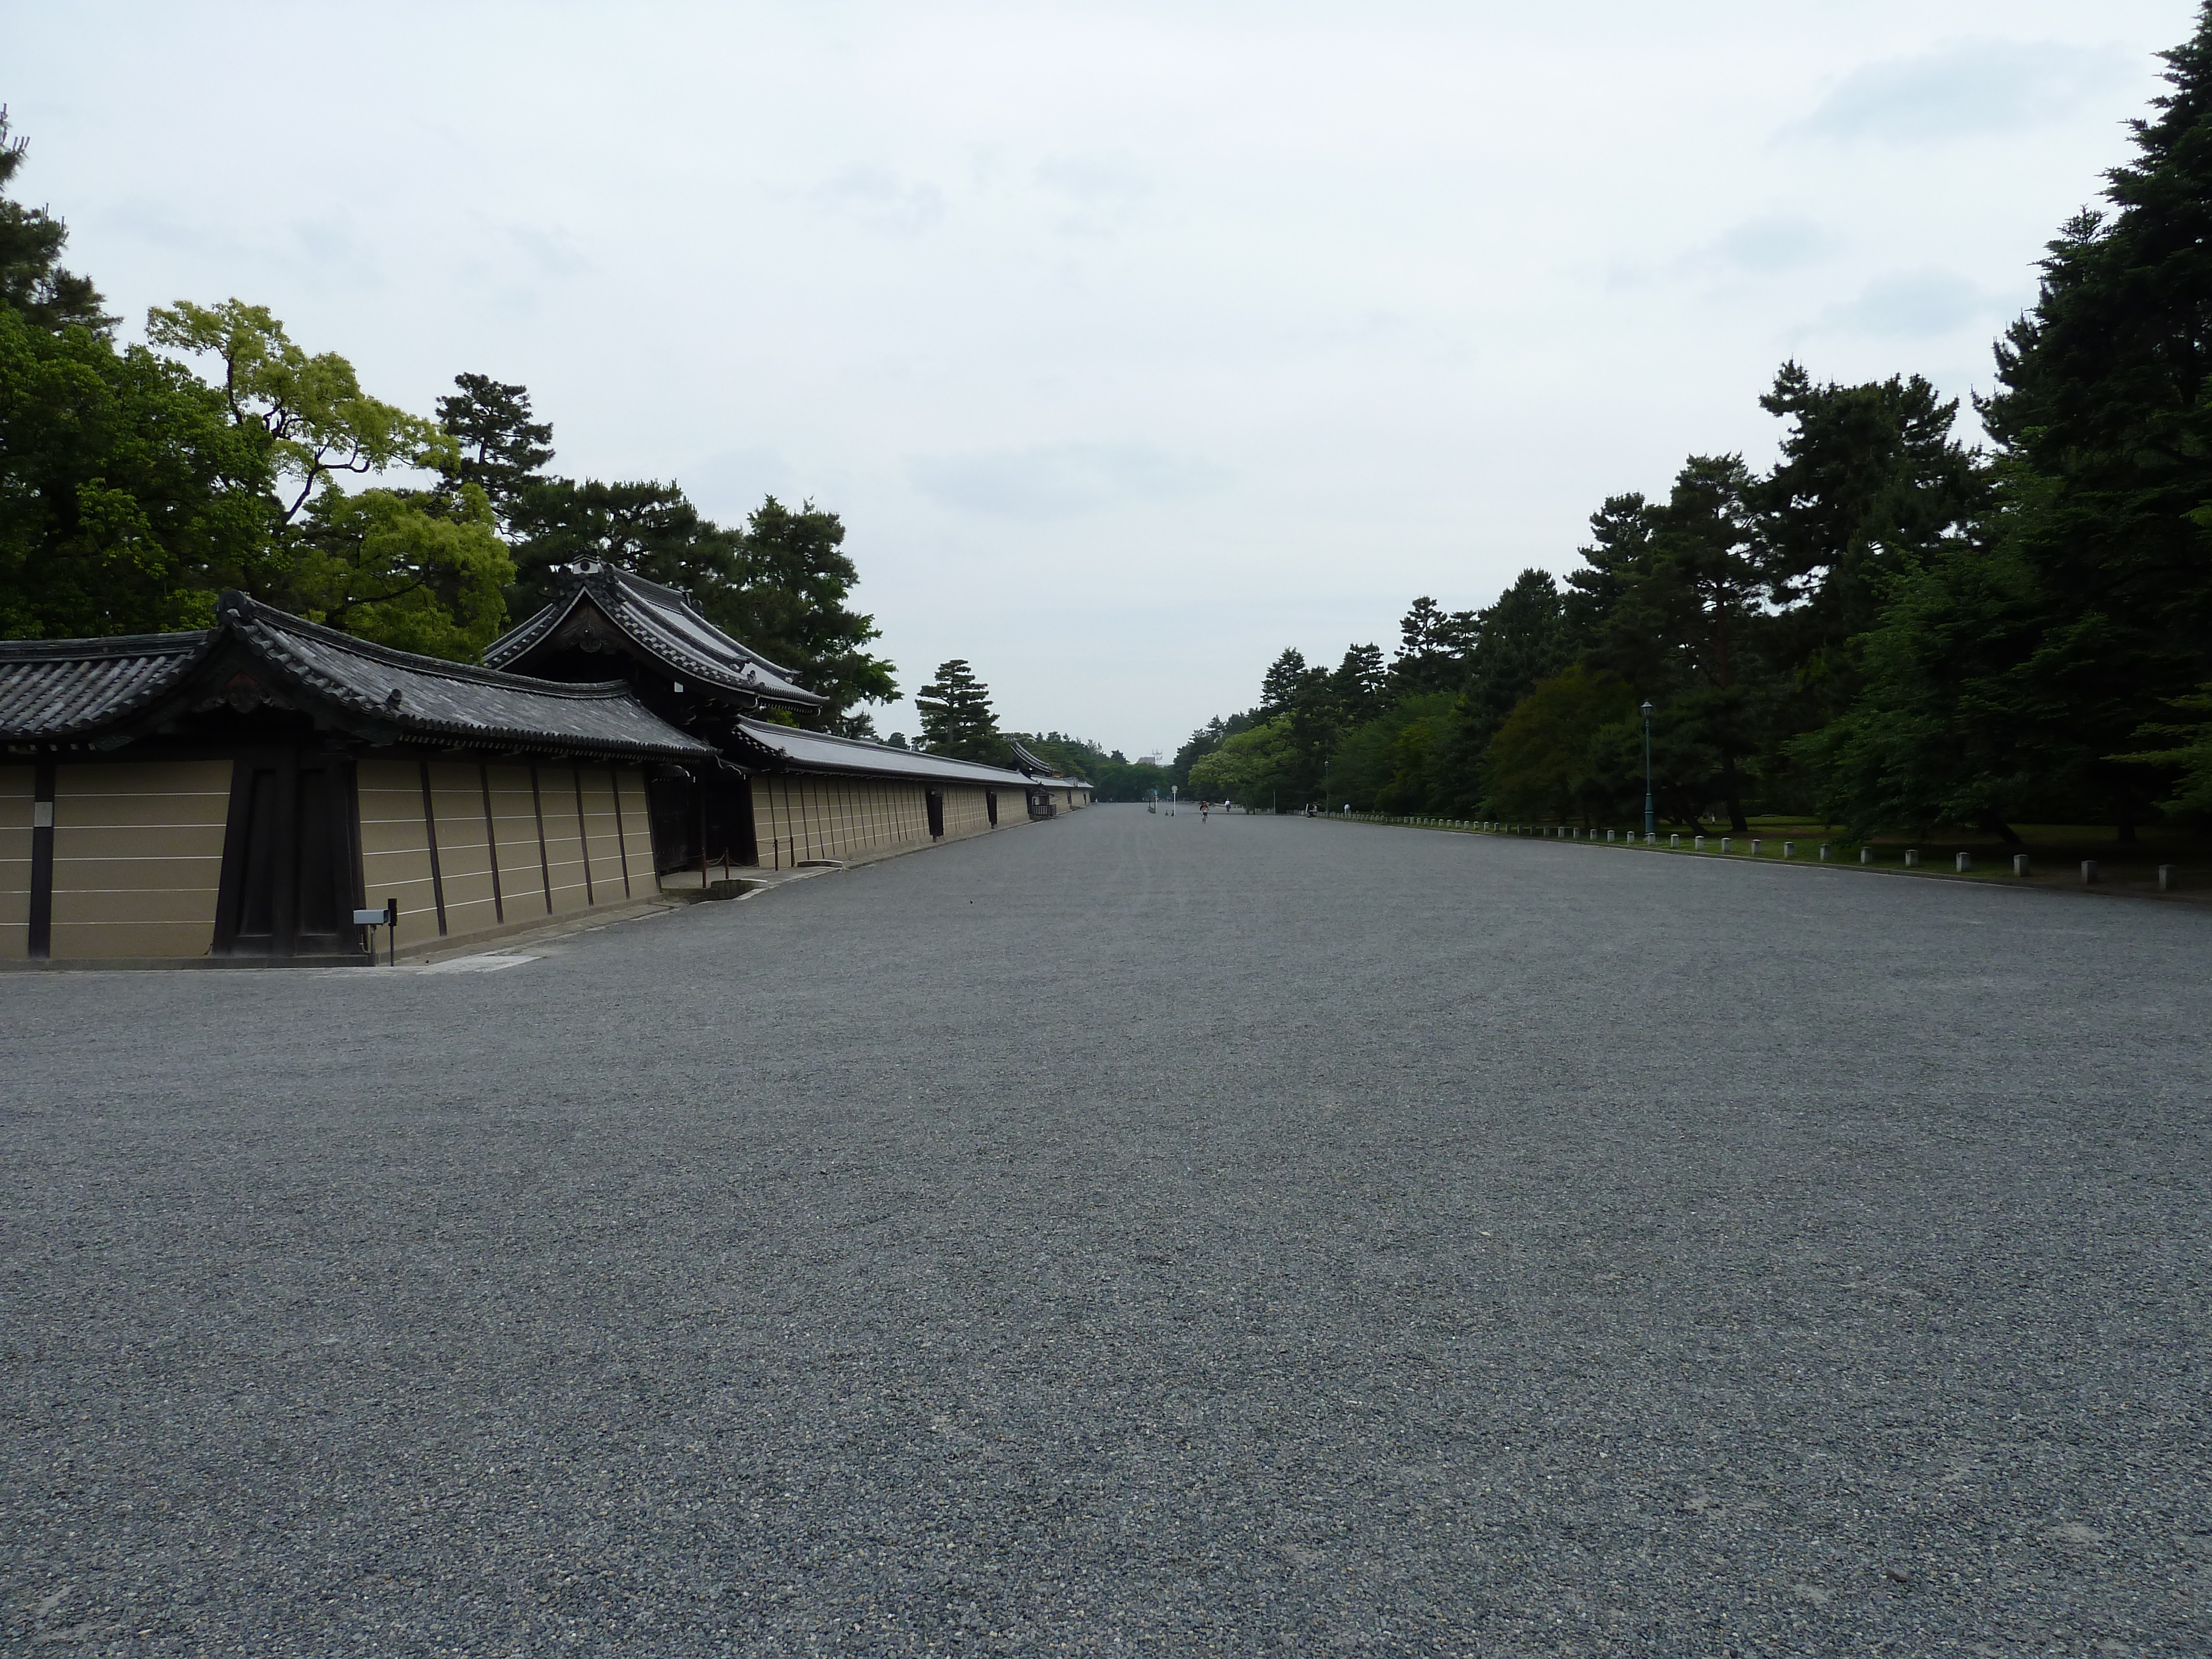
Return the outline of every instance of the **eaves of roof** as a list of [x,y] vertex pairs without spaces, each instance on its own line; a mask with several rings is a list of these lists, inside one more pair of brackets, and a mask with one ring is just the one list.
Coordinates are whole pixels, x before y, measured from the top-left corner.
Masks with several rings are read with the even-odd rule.
[[212,708],[227,701],[243,711],[266,702],[314,704],[349,728],[381,743],[428,738],[447,744],[528,750],[704,759],[715,750],[653,714],[620,681],[584,684],[544,681],[420,656],[345,635],[231,592],[221,597],[216,629],[167,635],[88,640],[0,642],[0,742],[66,743],[131,732],[179,708]]
[[757,769],[890,777],[931,782],[964,783],[990,787],[1027,789],[1034,781],[1024,774],[860,738],[839,738],[763,721],[740,719],[732,751],[734,758]]
[[486,647],[484,659],[495,666],[520,660],[534,648],[557,635],[579,607],[588,602],[599,618],[642,653],[662,663],[673,676],[738,694],[747,698],[799,708],[825,707],[830,699],[798,685],[787,671],[738,641],[701,616],[679,592],[610,565],[596,563],[582,568],[567,592]]

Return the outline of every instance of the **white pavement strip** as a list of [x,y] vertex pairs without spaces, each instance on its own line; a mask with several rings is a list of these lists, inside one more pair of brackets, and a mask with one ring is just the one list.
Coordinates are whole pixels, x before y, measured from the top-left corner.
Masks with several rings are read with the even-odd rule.
[[307,970],[321,975],[352,978],[366,974],[386,975],[441,975],[489,973],[539,960],[538,956],[518,954],[463,956],[432,963],[394,966],[342,967]]

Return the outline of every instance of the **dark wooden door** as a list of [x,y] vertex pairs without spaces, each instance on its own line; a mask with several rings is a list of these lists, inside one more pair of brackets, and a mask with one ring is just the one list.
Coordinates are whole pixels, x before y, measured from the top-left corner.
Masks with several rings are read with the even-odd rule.
[[701,785],[706,860],[708,865],[755,866],[758,861],[750,779],[714,773]]
[[933,838],[941,838],[945,833],[943,799],[940,791],[931,789],[927,792],[926,800],[928,831]]
[[662,874],[699,867],[702,855],[701,845],[702,823],[695,786],[687,773],[672,767],[664,774],[653,776],[647,782],[648,808],[656,873]]
[[363,936],[350,919],[362,888],[355,835],[353,765],[346,757],[317,753],[281,752],[240,758],[234,766],[214,944],[216,954],[276,956],[353,956],[364,951]]

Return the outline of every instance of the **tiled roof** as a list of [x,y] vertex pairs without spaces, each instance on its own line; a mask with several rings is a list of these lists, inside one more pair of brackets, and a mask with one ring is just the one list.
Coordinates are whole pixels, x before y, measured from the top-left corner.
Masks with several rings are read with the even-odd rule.
[[333,707],[353,725],[393,741],[413,738],[504,748],[698,758],[714,755],[714,748],[655,717],[620,681],[584,684],[544,681],[420,656],[343,635],[234,592],[222,595],[215,630],[96,640],[0,641],[0,742],[59,742],[87,738],[149,712],[192,687],[194,673],[230,641],[303,700]]
[[181,682],[205,654],[216,634],[204,630],[156,635],[120,636],[91,640],[0,641],[0,740],[58,742],[91,732],[149,705]]
[[978,764],[866,739],[834,737],[763,721],[740,719],[731,755],[742,763],[804,771],[899,777],[914,780],[1026,789],[1032,781],[1019,772]]
[[425,657],[366,641],[305,621],[237,594],[226,594],[221,605],[222,618],[275,666],[314,694],[355,714],[411,735],[431,735],[452,740],[554,749],[567,744],[601,752],[702,757],[714,753],[712,746],[668,724],[643,707],[621,682],[580,684],[547,681]]
[[1056,767],[1037,757],[1018,742],[1009,738],[1008,743],[1018,767],[1043,781],[1064,787],[1088,787],[1079,779],[1061,774]]
[[496,667],[518,663],[553,638],[578,608],[588,604],[641,650],[665,664],[672,676],[770,702],[807,708],[825,706],[829,699],[799,686],[787,672],[725,633],[702,616],[681,593],[610,564],[596,562],[574,567],[568,592],[485,648],[484,660]]

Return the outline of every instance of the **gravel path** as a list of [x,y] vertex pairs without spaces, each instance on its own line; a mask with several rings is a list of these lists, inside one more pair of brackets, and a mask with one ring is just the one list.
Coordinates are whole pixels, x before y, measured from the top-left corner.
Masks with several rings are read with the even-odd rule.
[[111,1653],[2132,1654],[2212,1652],[2212,1443],[2205,1388],[2208,917],[2180,908],[1289,819],[1170,817],[1111,808],[559,942],[544,959],[495,974],[76,974],[0,978],[0,1631]]

